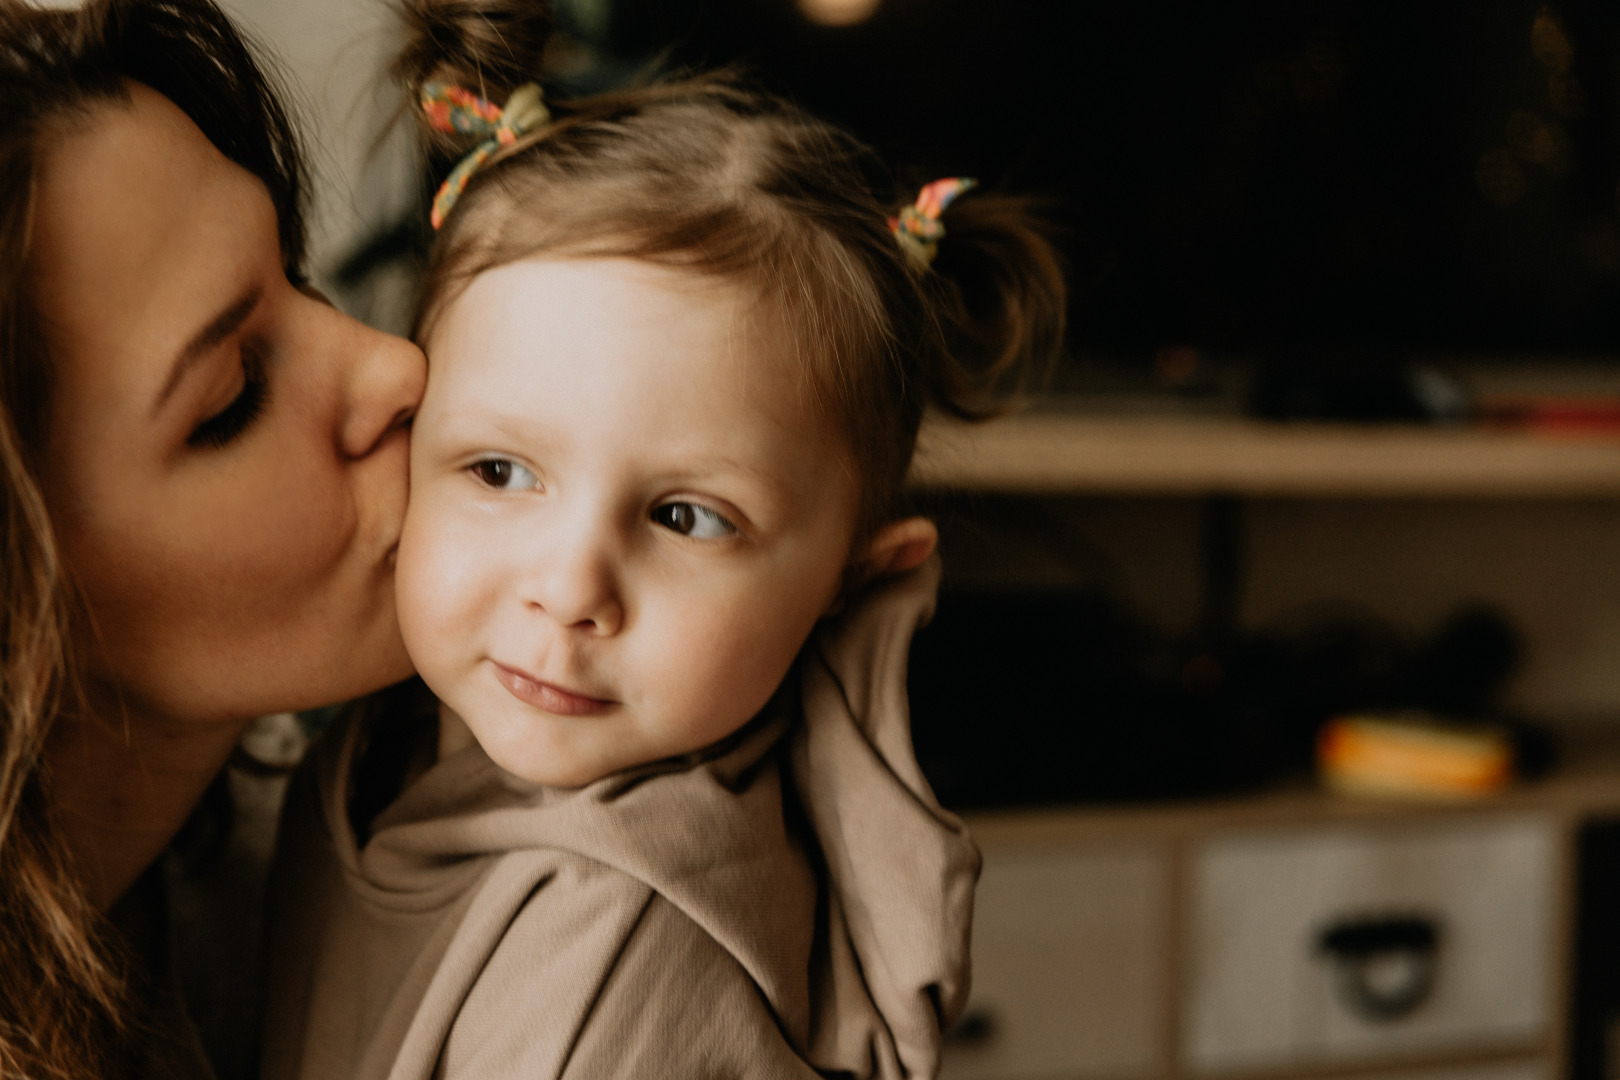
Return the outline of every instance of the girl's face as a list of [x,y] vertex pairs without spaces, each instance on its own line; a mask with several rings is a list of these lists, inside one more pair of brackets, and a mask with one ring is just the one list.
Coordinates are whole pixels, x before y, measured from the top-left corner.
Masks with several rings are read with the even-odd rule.
[[410,670],[393,611],[393,562],[406,499],[407,434],[403,424],[420,398],[425,366],[414,345],[367,329],[289,283],[283,273],[275,210],[261,182],[221,155],[171,101],[133,83],[131,105],[109,103],[50,144],[41,164],[29,283],[51,360],[50,407],[39,461],[53,526],[89,613],[82,631],[92,686],[104,683],[125,702],[184,719],[233,719],[338,700],[403,678]]
[[433,375],[414,429],[410,512],[401,541],[398,592],[405,641],[425,680],[501,767],[530,781],[576,787],[628,766],[700,749],[739,728],[768,701],[818,619],[836,599],[849,556],[857,502],[855,471],[839,441],[807,404],[802,376],[779,356],[759,310],[734,286],[634,261],[536,259],[485,272],[446,308],[427,343]]

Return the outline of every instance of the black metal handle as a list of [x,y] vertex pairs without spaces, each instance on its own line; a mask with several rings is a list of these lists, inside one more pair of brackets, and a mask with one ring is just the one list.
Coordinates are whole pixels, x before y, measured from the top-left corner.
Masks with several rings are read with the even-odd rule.
[[1316,947],[1333,962],[1338,995],[1351,1010],[1369,1020],[1390,1021],[1405,1017],[1418,1008],[1432,993],[1438,964],[1442,932],[1438,918],[1424,914],[1347,917],[1328,926],[1320,934]]
[[995,1038],[998,1028],[994,1013],[984,1008],[970,1009],[947,1031],[944,1037],[945,1044],[952,1047],[975,1048],[985,1045]]

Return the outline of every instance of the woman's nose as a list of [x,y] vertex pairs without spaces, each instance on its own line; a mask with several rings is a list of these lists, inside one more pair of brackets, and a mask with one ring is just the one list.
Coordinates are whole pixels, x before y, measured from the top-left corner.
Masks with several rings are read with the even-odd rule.
[[422,398],[426,376],[426,361],[420,349],[409,341],[355,323],[347,372],[347,411],[341,423],[340,440],[343,453],[352,458],[366,457],[386,437],[399,428],[413,415]]

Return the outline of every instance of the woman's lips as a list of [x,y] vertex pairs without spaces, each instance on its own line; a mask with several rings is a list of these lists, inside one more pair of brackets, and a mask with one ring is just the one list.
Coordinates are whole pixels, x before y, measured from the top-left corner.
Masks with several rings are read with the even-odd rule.
[[527,704],[553,714],[567,716],[588,716],[603,713],[615,704],[613,701],[588,697],[534,678],[520,671],[493,661],[497,680],[515,697]]

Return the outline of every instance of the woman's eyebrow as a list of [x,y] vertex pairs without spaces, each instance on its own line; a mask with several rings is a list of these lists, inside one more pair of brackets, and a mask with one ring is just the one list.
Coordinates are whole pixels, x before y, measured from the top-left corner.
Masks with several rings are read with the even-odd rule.
[[257,306],[262,294],[262,287],[255,283],[194,335],[180,351],[156,399],[153,410],[154,415],[159,412],[187,372],[213,347],[239,329]]

